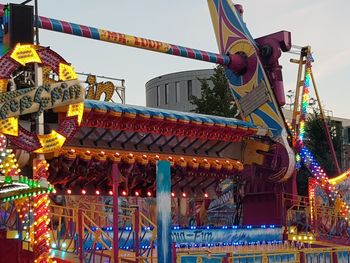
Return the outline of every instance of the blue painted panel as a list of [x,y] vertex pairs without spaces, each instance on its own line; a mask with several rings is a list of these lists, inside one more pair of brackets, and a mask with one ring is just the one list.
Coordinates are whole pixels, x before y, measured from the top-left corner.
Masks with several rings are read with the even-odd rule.
[[157,161],[156,168],[157,195],[157,245],[158,263],[170,263],[172,259],[171,254],[172,250],[171,249],[171,200],[170,196],[171,192],[171,183],[170,162],[162,160],[163,161]]
[[327,252],[328,253],[315,253],[307,254],[306,257],[306,263],[312,263],[316,262],[325,263],[330,263],[332,262],[331,257],[331,253]]
[[346,263],[350,262],[350,249],[349,251],[345,251],[339,252],[337,253],[338,259],[338,263]]

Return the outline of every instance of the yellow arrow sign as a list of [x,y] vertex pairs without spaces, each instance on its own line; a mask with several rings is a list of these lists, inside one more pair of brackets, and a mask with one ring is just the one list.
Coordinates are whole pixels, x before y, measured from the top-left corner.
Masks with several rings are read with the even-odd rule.
[[34,152],[38,153],[46,153],[53,152],[58,149],[60,149],[63,145],[66,139],[63,135],[60,134],[53,130],[52,130],[50,134],[41,135],[37,135],[39,140],[42,147]]
[[66,116],[69,117],[77,116],[78,120],[77,120],[79,125],[81,123],[84,111],[84,102],[80,102],[82,103],[71,104],[70,103],[69,108]]
[[10,57],[18,62],[24,66],[28,63],[41,63],[41,60],[39,56],[33,46],[34,45],[25,45],[17,44],[12,53]]
[[72,66],[66,64],[60,63],[59,66],[59,76],[60,80],[64,80],[62,81],[68,80],[72,80],[77,79],[77,76]]
[[1,133],[14,136],[18,136],[18,119],[14,117],[12,117],[2,120],[0,120],[0,133]]

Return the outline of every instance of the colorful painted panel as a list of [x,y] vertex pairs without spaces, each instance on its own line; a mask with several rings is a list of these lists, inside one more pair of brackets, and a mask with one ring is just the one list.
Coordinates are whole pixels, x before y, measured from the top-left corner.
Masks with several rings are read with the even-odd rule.
[[350,205],[350,178],[348,178],[336,186],[336,188],[344,201],[349,205]]
[[[226,70],[226,75],[230,83],[231,90],[234,97],[244,119],[257,125],[269,128],[272,136],[280,136],[284,128],[283,119],[279,110],[279,107],[275,99],[269,82],[258,55],[258,49],[256,43],[244,23],[241,16],[237,11],[232,1],[224,0],[208,0],[208,3],[213,24],[219,49],[221,54],[245,54],[247,62],[247,68],[244,73],[238,74],[234,73],[229,67]],[[262,100],[250,100],[249,106],[243,103],[245,96],[252,96],[257,90],[264,90],[263,93],[268,95]]]

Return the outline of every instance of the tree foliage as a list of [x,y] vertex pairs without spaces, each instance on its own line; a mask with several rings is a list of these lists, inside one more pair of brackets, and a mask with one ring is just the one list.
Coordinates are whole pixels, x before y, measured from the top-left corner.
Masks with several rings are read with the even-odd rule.
[[[333,161],[327,141],[326,134],[323,127],[323,121],[318,113],[314,112],[307,120],[305,132],[306,137],[305,143],[311,152],[315,155],[316,159],[327,174],[331,176],[337,174],[336,167]],[[327,121],[332,141],[336,154],[340,166],[341,158],[341,148],[342,144],[341,131],[342,128],[341,123],[329,119],[325,121]]]
[[236,107],[235,107],[233,102],[233,98],[229,89],[229,85],[227,80],[225,74],[224,68],[220,65],[214,69],[214,74],[210,78],[214,86],[211,88],[207,80],[208,79],[199,79],[201,86],[201,98],[194,97],[193,95],[190,99],[191,104],[195,105],[196,108],[191,111],[198,113],[217,116],[230,117],[234,117],[237,111]]
[[[307,147],[313,154],[315,158],[322,168],[323,168],[327,175],[331,176],[337,174],[336,168],[331,155],[329,146],[328,145],[325,131],[323,127],[323,121],[319,113],[314,110],[313,114],[310,114],[305,124],[305,131],[304,142]],[[341,123],[328,119],[327,121],[328,127],[339,164],[340,166],[341,158],[341,144],[342,146],[341,127],[342,129]],[[307,195],[307,179],[311,174],[304,165],[298,172],[297,182],[298,188],[298,193],[301,195]]]

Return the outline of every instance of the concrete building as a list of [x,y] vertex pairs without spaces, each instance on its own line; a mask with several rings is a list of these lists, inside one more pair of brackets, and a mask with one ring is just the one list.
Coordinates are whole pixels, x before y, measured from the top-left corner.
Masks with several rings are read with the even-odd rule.
[[[172,73],[153,78],[146,83],[146,106],[149,107],[159,108],[190,112],[195,107],[188,101],[191,96],[201,97],[201,87],[199,79],[209,79],[212,75],[214,71],[213,69],[205,69],[203,70],[195,70]],[[211,81],[208,81],[209,85],[212,85]]]

